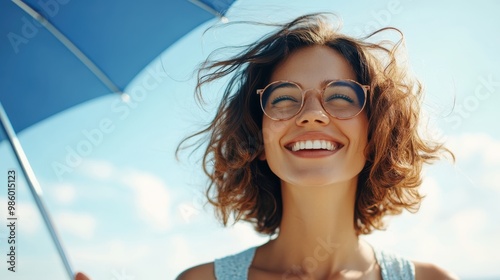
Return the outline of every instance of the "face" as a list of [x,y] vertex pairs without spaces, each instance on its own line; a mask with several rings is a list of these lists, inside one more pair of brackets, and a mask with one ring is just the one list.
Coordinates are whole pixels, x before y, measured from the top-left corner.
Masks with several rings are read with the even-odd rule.
[[271,169],[281,180],[284,185],[311,186],[323,186],[339,184],[356,184],[357,178],[365,163],[364,150],[367,144],[368,119],[364,111],[353,118],[345,120],[339,120],[329,115],[322,107],[320,90],[325,86],[325,82],[337,79],[347,79],[356,80],[356,75],[346,59],[333,49],[323,46],[314,46],[300,49],[291,54],[288,59],[277,66],[271,77],[270,82],[283,80],[295,82],[306,90],[303,109],[299,114],[289,120],[281,121],[272,120],[264,114],[262,126],[264,142],[264,152],[260,159],[266,160]]

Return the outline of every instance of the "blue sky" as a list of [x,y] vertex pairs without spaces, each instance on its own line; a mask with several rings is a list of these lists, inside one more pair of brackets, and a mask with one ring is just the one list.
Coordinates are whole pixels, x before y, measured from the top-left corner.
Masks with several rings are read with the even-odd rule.
[[[270,29],[239,25],[215,28],[202,35],[203,31],[214,22],[210,22],[189,34],[155,60],[127,88],[131,98],[127,104],[114,94],[93,100],[50,118],[22,132],[20,139],[44,191],[44,197],[75,269],[85,271],[95,279],[172,279],[185,268],[265,242],[266,238],[255,234],[247,224],[238,224],[225,230],[216,222],[210,207],[204,205],[203,191],[207,183],[199,164],[199,152],[189,158],[183,153],[180,163],[174,159],[175,148],[183,137],[196,130],[212,116],[220,93],[220,83],[210,86],[209,104],[204,111],[193,102],[193,70],[215,47],[248,43]],[[487,1],[462,3],[400,0],[382,1],[354,1],[349,4],[326,1],[240,1],[228,13],[229,20],[281,21],[307,12],[320,11],[335,11],[343,20],[345,34],[358,35],[390,24],[404,31],[412,71],[424,82],[426,90],[424,105],[429,120],[427,132],[445,141],[458,157],[455,165],[445,160],[425,169],[425,177],[422,189],[427,195],[418,214],[405,214],[391,219],[388,230],[364,237],[378,246],[394,250],[413,259],[435,263],[458,274],[465,279],[499,279],[500,224],[497,216],[500,212],[500,132],[496,123],[499,116],[496,108],[500,103],[500,75],[497,70],[500,56],[497,49],[500,44],[498,11],[500,6],[499,2]],[[19,270],[14,277],[6,272],[5,264],[0,265],[0,279],[31,279],[36,275],[45,275],[51,279],[63,279],[64,272],[44,226],[25,184],[21,180],[18,193],[19,215]],[[14,168],[20,172],[6,143],[0,143],[0,170]],[[6,192],[1,192],[0,205],[6,205]],[[6,228],[0,227],[1,238],[7,235]],[[0,253],[6,252],[5,243],[0,242]],[[144,91],[144,84],[153,85]]]

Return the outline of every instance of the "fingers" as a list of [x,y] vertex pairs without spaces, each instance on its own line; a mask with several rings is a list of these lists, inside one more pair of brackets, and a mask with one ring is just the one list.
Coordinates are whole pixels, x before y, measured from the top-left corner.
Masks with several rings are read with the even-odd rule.
[[90,280],[87,276],[82,273],[78,272],[75,276],[75,280]]

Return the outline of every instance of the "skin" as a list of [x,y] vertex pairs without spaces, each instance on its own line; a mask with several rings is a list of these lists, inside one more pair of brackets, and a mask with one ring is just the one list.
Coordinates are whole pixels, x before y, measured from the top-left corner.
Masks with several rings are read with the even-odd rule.
[[[340,79],[355,79],[355,74],[347,61],[339,53],[325,46],[314,46],[301,49],[291,54],[289,58],[277,67],[271,77],[270,81],[285,80],[293,81],[308,89],[303,110],[294,118],[284,121],[274,121],[265,116],[262,124],[265,152],[260,156],[260,160],[266,160],[274,173],[280,178],[283,201],[283,214],[278,237],[257,248],[255,256],[249,270],[249,279],[381,279],[380,268],[377,263],[371,246],[359,239],[355,232],[353,221],[357,178],[365,162],[363,151],[367,144],[368,119],[364,112],[349,120],[339,120],[332,117],[324,111],[321,105],[319,92],[325,80]],[[319,151],[292,152],[286,146],[292,142],[305,139],[314,140],[332,140],[340,144],[339,149],[333,152]],[[433,265],[415,262],[416,279],[456,279],[445,271]],[[206,279],[215,279],[212,262],[185,270],[177,280]],[[87,278],[75,278],[81,280]]]
[[77,273],[75,276],[75,280],[90,280],[87,276],[82,273]]

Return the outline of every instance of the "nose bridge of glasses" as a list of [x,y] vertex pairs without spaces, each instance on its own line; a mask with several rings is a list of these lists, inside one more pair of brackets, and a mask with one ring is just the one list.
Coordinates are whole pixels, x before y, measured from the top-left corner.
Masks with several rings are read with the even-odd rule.
[[[307,114],[311,113],[316,114],[320,113],[319,114],[323,115],[327,113],[322,103],[322,90],[315,88],[311,88],[303,91],[303,101],[302,108],[300,113],[303,114]],[[317,94],[310,94],[310,92],[314,92]]]
[[[302,91],[303,98],[302,103],[303,101],[303,107],[305,107],[308,102],[308,100],[313,99],[318,101],[318,103],[316,104],[320,105],[321,103],[323,90],[322,89],[314,88],[309,88]],[[313,92],[312,94],[310,93]]]
[[313,87],[314,88],[303,89],[303,93],[305,98],[306,96],[309,92],[313,91],[320,95],[321,95],[322,91],[322,89],[320,89]]
[[314,102],[318,105],[321,106],[321,100],[323,99],[322,95],[324,90],[322,89],[314,88],[311,88],[303,90],[302,95],[303,93],[303,106],[305,107],[309,100],[317,100],[317,102]]

